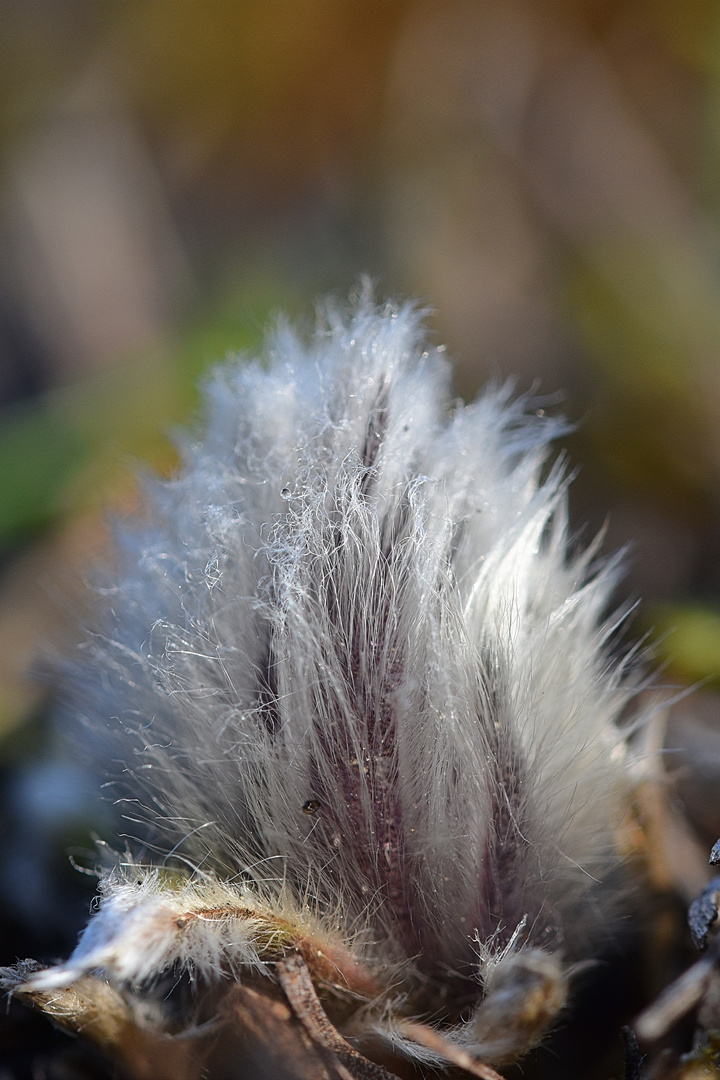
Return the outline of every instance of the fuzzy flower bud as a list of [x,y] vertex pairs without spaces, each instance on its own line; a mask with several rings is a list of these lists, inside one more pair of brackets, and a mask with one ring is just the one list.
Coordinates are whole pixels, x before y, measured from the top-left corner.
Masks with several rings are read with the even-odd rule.
[[[290,979],[281,957],[300,954],[324,1003],[353,991],[353,1030],[381,1031],[403,1052],[442,1064],[456,1047],[491,1062],[509,1061],[538,1041],[566,999],[565,963],[589,954],[615,898],[603,901],[603,881],[618,863],[614,839],[627,786],[624,741],[615,723],[634,691],[621,666],[609,662],[608,641],[618,622],[606,615],[618,561],[595,565],[596,547],[569,553],[563,465],[548,466],[549,444],[566,427],[507,386],[489,388],[472,406],[448,405],[449,367],[440,350],[429,345],[413,305],[375,307],[365,295],[348,314],[329,306],[308,342],[283,326],[269,340],[262,361],[237,360],[218,368],[208,383],[205,433],[183,440],[183,465],[174,480],[150,484],[144,520],[118,534],[121,568],[102,589],[104,611],[71,678],[66,707],[86,720],[93,752],[110,776],[132,857],[107,874],[101,906],[68,964],[30,977],[27,992],[66,985],[100,967],[115,984],[147,985],[173,963],[207,978],[257,976]],[[442,1037],[430,1050],[402,1034],[402,1017],[429,1018]]]

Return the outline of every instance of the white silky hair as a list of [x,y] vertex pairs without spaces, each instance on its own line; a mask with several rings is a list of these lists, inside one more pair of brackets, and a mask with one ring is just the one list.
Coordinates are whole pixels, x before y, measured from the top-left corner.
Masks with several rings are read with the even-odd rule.
[[90,920],[71,959],[64,964],[45,971],[35,980],[46,990],[63,987],[78,980],[90,970],[99,969],[109,972],[114,980],[133,985],[141,984],[174,964],[184,969],[218,977],[224,972],[237,972],[241,968],[267,974],[267,966],[259,957],[265,945],[266,928],[262,914],[248,894],[224,887],[220,881],[172,882],[161,874],[139,870],[133,881],[118,871],[106,875],[102,885],[101,916]]
[[[508,385],[490,387],[468,407],[449,401],[450,365],[424,334],[423,313],[411,304],[375,306],[366,290],[351,307],[327,304],[309,338],[283,325],[268,339],[261,361],[240,357],[217,368],[207,384],[205,429],[182,440],[182,466],[174,480],[149,483],[144,521],[118,530],[119,570],[100,588],[101,615],[70,680],[66,709],[89,723],[88,743],[105,761],[135,854],[159,867],[188,864],[201,879],[238,896],[251,890],[261,908],[310,912],[356,948],[370,966],[407,963],[435,985],[465,981],[481,996],[483,971],[493,973],[493,958],[539,948],[572,959],[584,954],[613,905],[603,901],[602,884],[619,864],[615,840],[628,785],[625,741],[616,721],[636,690],[624,664],[609,657],[618,618],[608,614],[619,561],[598,562],[596,546],[570,551],[563,464],[549,465],[550,444],[567,426]],[[130,871],[106,878],[106,899],[57,984],[95,966],[137,982],[175,960],[215,972],[231,946],[202,943],[143,950],[129,919],[174,921],[193,899],[166,892],[161,875],[147,877],[132,891]],[[238,963],[261,964],[249,926]]]

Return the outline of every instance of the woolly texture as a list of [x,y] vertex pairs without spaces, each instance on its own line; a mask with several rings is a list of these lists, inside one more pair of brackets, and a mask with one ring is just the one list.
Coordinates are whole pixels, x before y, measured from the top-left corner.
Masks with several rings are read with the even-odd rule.
[[141,983],[174,964],[191,971],[199,970],[208,976],[246,968],[267,972],[258,954],[267,951],[268,927],[262,913],[248,894],[205,880],[199,885],[141,871],[131,883],[118,874],[107,875],[103,884],[102,916],[90,921],[71,959],[66,964],[42,973],[35,981],[45,989],[68,986],[93,969],[106,970],[116,981],[134,984]]
[[[375,307],[365,295],[349,313],[330,306],[307,343],[285,325],[270,338],[262,362],[241,359],[218,368],[207,387],[207,424],[202,439],[184,441],[182,469],[172,482],[151,484],[146,521],[119,535],[123,567],[105,592],[104,623],[88,643],[68,708],[104,732],[123,814],[133,823],[134,852],[161,865],[178,861],[254,891],[258,904],[307,911],[330,924],[374,970],[391,960],[436,986],[462,986],[458,1010],[482,996],[482,970],[518,948],[561,948],[568,958],[587,948],[588,894],[616,863],[613,844],[626,778],[623,742],[614,723],[633,691],[620,668],[608,663],[607,641],[618,620],[602,621],[617,574],[616,561],[593,570],[594,548],[569,556],[563,468],[547,468],[548,445],[565,427],[506,386],[491,388],[470,407],[448,406],[449,365],[424,339],[421,314],[411,305]],[[149,885],[138,886],[131,905],[118,877],[98,918],[107,922],[81,944],[65,978],[112,952],[112,940],[126,933],[129,907],[146,904]],[[169,944],[165,954],[114,972],[136,980],[184,955]],[[253,925],[245,931],[247,963],[258,964]]]

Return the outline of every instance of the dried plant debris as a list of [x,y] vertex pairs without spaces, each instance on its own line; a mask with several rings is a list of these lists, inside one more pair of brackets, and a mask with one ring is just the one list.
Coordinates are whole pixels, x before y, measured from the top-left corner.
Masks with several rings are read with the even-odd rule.
[[209,379],[204,432],[183,439],[183,466],[173,481],[149,483],[143,520],[117,531],[118,567],[97,585],[99,613],[78,660],[62,672],[65,724],[105,777],[119,815],[114,857],[103,848],[98,905],[69,960],[41,971],[23,964],[4,974],[8,990],[113,1053],[128,1075],[342,1077],[420,1076],[449,1067],[491,1080],[563,1022],[577,972],[602,950],[630,908],[619,843],[639,765],[628,743],[645,707],[632,653],[614,648],[624,612],[608,614],[620,564],[569,544],[564,463],[549,464],[550,444],[566,427],[535,400],[495,385],[468,407],[448,403],[449,365],[424,336],[421,314],[411,304],[375,306],[366,289],[347,310],[328,304],[309,340],[280,324],[260,360],[230,360]]
[[[644,1010],[634,1023],[634,1033],[645,1046],[652,1047],[689,1013],[695,1016],[695,1033],[692,1051],[682,1055],[674,1055],[668,1051],[649,1056],[649,1065],[637,1073],[639,1080],[654,1080],[666,1077],[670,1079],[720,1075],[720,938],[717,933],[718,901],[720,878],[715,877],[689,906],[688,924],[694,947],[705,954],[665,989],[653,1003]],[[709,861],[710,865],[717,865],[720,860],[720,841],[713,846]]]

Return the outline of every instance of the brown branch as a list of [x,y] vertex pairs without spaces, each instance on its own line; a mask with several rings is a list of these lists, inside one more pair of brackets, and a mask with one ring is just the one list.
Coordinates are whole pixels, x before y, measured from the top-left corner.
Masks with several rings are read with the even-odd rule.
[[360,1055],[340,1034],[328,1018],[318,997],[306,963],[298,953],[287,957],[277,964],[278,979],[295,1015],[316,1046],[331,1054],[338,1074],[343,1080],[347,1077],[353,1080],[398,1080],[383,1067]]

